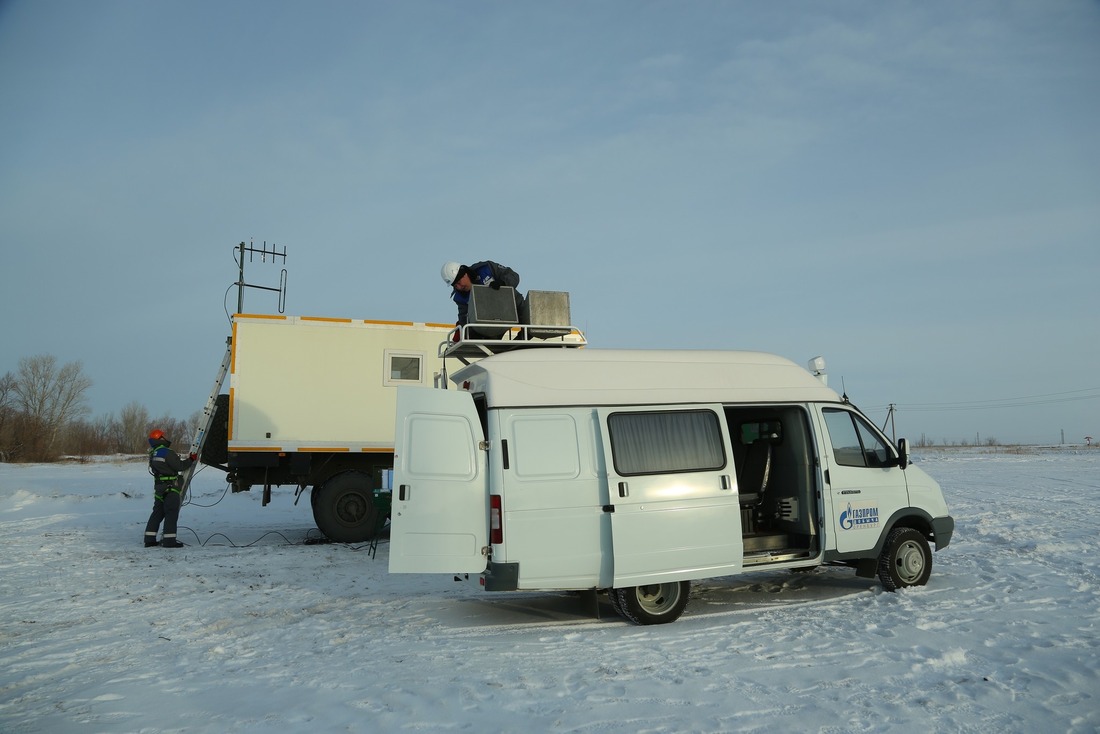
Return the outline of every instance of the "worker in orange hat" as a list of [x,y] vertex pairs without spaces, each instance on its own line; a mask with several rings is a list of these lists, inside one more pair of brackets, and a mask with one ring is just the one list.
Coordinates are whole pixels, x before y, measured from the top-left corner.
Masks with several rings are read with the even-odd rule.
[[145,547],[158,546],[157,533],[163,520],[163,534],[160,545],[167,548],[178,548],[184,545],[177,540],[177,523],[181,505],[180,474],[191,466],[197,458],[195,454],[191,454],[185,459],[169,449],[170,443],[161,429],[153,429],[149,434],[149,470],[154,478],[154,506],[148,521],[144,538]]

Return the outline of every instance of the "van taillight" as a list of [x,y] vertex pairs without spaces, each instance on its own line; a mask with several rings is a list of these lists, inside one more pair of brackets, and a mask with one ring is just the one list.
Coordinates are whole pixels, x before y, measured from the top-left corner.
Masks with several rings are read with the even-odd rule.
[[503,540],[502,513],[502,503],[500,495],[490,495],[490,544],[501,544]]

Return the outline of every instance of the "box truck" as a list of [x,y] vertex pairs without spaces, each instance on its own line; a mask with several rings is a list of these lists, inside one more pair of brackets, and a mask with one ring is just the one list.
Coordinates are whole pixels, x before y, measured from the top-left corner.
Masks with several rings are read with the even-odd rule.
[[[583,347],[584,335],[568,324],[568,294],[532,291],[525,302],[524,324],[519,322],[510,288],[476,287],[471,305],[471,324],[459,327],[449,324],[258,314],[234,314],[226,355],[205,411],[208,418],[192,446],[205,464],[224,469],[233,492],[262,488],[264,507],[272,500],[272,487],[296,487],[296,499],[308,490],[315,523],[327,538],[341,542],[360,542],[374,538],[387,520],[390,504],[389,479],[393,462],[396,389],[402,386],[430,387],[445,379],[448,362],[465,366],[487,355],[514,349]],[[492,338],[479,338],[476,331],[491,323]],[[501,301],[513,309],[512,314],[499,315]],[[228,393],[220,392],[228,377]]]
[[315,522],[324,535],[335,541],[358,542],[372,538],[384,521],[389,497],[379,495],[392,462],[396,387],[402,385],[433,386],[440,344],[445,341],[453,325],[340,318],[238,314],[233,317],[228,360],[229,392],[218,395],[209,430],[202,447],[202,463],[224,468],[234,493],[261,486],[265,507],[271,500],[273,487],[288,485],[300,494],[311,487],[310,500]]

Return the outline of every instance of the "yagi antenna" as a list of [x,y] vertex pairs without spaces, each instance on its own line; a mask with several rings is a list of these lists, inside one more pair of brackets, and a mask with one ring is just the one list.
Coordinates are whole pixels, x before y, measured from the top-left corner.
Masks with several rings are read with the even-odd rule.
[[261,248],[256,248],[251,240],[247,246],[243,241],[234,249],[238,250],[239,279],[236,283],[238,290],[238,299],[237,314],[243,313],[244,288],[251,288],[271,291],[279,293],[278,306],[278,313],[284,313],[287,279],[287,270],[282,268],[280,278],[279,288],[246,283],[244,279],[244,273],[245,253],[248,253],[250,263],[258,253],[261,258],[261,262],[267,262],[269,255],[272,263],[276,263],[279,257],[285,265],[286,259],[286,246],[279,252],[274,244],[269,250],[265,240]]

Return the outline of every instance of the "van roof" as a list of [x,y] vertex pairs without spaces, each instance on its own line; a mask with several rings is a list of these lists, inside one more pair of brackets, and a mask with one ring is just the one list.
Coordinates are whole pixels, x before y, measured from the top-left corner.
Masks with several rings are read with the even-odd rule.
[[485,394],[490,407],[561,405],[653,405],[683,403],[841,402],[839,395],[806,370],[787,359],[767,353],[743,351],[573,349],[532,349],[513,351],[490,356],[455,371],[450,377],[457,386],[469,381],[469,391]]

